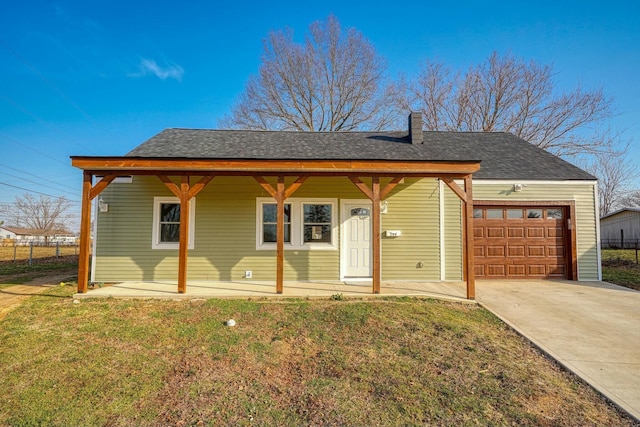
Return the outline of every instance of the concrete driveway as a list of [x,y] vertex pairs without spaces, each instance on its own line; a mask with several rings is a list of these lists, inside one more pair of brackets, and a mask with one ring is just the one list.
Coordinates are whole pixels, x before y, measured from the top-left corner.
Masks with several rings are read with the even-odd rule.
[[567,368],[575,373],[634,417],[640,421],[640,292],[603,282],[543,281],[477,281],[477,301],[510,325]]

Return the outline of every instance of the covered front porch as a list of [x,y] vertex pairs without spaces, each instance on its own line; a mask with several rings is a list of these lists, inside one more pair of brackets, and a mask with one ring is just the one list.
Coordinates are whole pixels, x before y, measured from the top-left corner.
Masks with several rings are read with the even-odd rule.
[[[89,272],[89,250],[91,218],[91,202],[119,176],[155,176],[179,201],[179,234],[177,280],[153,282],[153,287],[140,284],[137,288],[148,288],[151,294],[160,294],[166,287],[168,296],[187,293],[187,273],[190,220],[190,201],[217,177],[251,177],[255,188],[260,188],[274,200],[277,210],[275,255],[276,273],[274,282],[239,282],[232,289],[244,296],[259,296],[266,294],[281,294],[288,297],[305,297],[319,291],[322,297],[338,293],[357,294],[409,295],[413,292],[421,293],[426,291],[390,287],[382,293],[381,256],[381,206],[393,189],[407,178],[436,178],[449,187],[461,201],[462,269],[464,284],[462,295],[469,299],[475,299],[473,256],[473,240],[472,219],[473,215],[472,174],[479,169],[479,161],[400,161],[378,160],[357,161],[315,160],[272,160],[166,159],[125,157],[113,158],[73,157],[73,165],[83,169],[83,189],[78,294],[88,292]],[[330,177],[346,179],[371,202],[371,278],[367,286],[345,287],[336,282],[337,288],[322,287],[313,291],[313,286],[286,292],[284,272],[285,230],[285,203],[311,177]],[[208,291],[209,296],[232,296],[226,281]],[[189,279],[189,298],[198,296],[197,282]],[[120,287],[126,288],[128,281]]]
[[276,291],[275,281],[188,281],[188,294],[177,292],[177,281],[133,282],[123,282],[89,288],[87,293],[78,293],[73,297],[78,299],[95,298],[110,298],[172,299],[227,298],[248,298],[255,299],[279,297],[286,298],[360,298],[383,297],[411,297],[432,298],[456,301],[468,301],[465,282],[386,281],[381,283],[380,293],[372,296],[371,289],[372,284],[370,280],[349,282],[337,281],[315,281],[311,282],[293,281],[285,281],[282,293]]

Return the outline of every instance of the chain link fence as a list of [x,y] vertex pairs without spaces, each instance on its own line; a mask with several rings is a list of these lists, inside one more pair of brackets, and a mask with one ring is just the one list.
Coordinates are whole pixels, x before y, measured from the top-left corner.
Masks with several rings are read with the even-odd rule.
[[55,242],[20,242],[8,239],[4,239],[0,244],[0,261],[7,262],[22,262],[26,261],[30,264],[47,259],[73,255],[77,256],[79,252],[79,246],[77,243]]

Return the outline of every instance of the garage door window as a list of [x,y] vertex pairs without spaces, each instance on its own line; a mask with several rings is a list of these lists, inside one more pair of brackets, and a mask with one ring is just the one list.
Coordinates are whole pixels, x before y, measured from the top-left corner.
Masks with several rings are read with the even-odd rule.
[[527,218],[532,219],[541,219],[542,217],[543,210],[541,209],[528,209],[527,212]]
[[507,212],[507,218],[510,219],[522,219],[523,217],[523,209],[508,209]]
[[501,209],[486,209],[486,218],[489,219],[502,219],[503,217],[503,210]]
[[547,219],[562,219],[563,217],[563,210],[561,209],[547,209]]

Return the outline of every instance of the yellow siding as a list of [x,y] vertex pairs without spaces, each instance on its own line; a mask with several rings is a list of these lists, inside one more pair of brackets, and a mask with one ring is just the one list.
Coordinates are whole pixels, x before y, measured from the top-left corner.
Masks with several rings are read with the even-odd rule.
[[[254,280],[275,280],[275,250],[256,250],[256,198],[269,196],[251,177],[216,177],[196,198],[194,249],[189,251],[188,266],[188,280],[209,280],[242,281],[245,270],[252,270]],[[101,195],[109,205],[109,213],[98,213],[98,218],[95,281],[156,280],[175,280],[177,276],[177,250],[151,250],[153,205],[154,196],[173,196],[156,177],[135,176],[133,184],[112,184]],[[438,195],[436,180],[408,180],[393,191],[389,199],[389,213],[382,217],[383,229],[400,229],[404,235],[395,239],[385,239],[382,244],[383,256],[383,280],[418,279],[438,280],[439,274],[438,213]],[[338,280],[340,276],[340,250],[285,250],[285,280]],[[332,198],[337,200],[335,216],[340,214],[340,199],[365,199],[364,195],[346,178],[315,178],[310,178],[292,197],[301,198]],[[418,262],[423,262],[424,267],[418,268]]]
[[[460,280],[462,275],[461,202],[447,186],[443,188],[444,218],[444,235],[440,236],[440,195],[438,181],[434,179],[407,179],[388,196],[388,212],[382,216],[382,280],[439,280],[441,269],[441,237],[444,242],[444,280]],[[254,280],[275,280],[275,250],[256,250],[256,198],[269,196],[251,177],[216,177],[196,198],[194,249],[189,251],[188,276],[189,280],[207,280],[242,281],[245,270],[252,270]],[[111,184],[101,195],[109,205],[109,213],[98,213],[96,260],[94,281],[159,280],[177,280],[177,250],[151,250],[153,205],[154,196],[173,196],[157,177],[136,176],[132,184]],[[575,200],[579,280],[598,279],[596,235],[594,186],[582,184],[529,184],[522,193],[510,192],[512,185],[474,181],[474,200]],[[285,280],[338,280],[340,276],[340,249],[330,250],[285,250]],[[365,199],[364,195],[346,178],[309,178],[292,198],[328,198],[337,200],[335,215],[339,215],[341,199]],[[384,237],[385,230],[401,230],[400,237]]]
[[462,203],[458,196],[447,186],[443,184],[444,212],[444,237],[445,275],[444,280],[457,281],[462,280]]
[[[439,280],[440,276],[439,197],[438,186],[436,179],[406,179],[404,184],[399,185],[388,199],[388,213],[382,216],[382,280]],[[384,230],[398,230],[402,233],[400,237],[384,237]]]
[[537,201],[571,200],[575,201],[576,216],[575,221],[578,264],[578,280],[598,280],[598,255],[596,221],[595,183],[588,182],[566,183],[528,183],[522,192],[512,192],[513,184],[497,184],[490,181],[473,181],[473,192],[474,200]]

